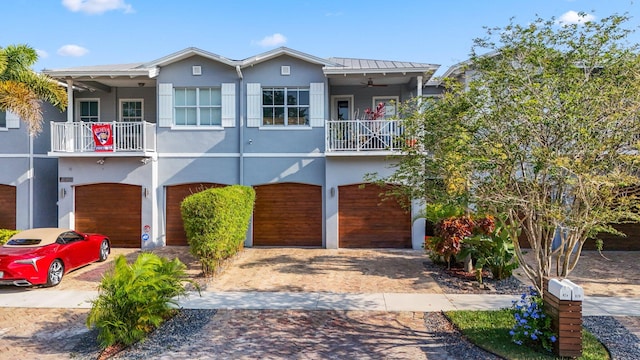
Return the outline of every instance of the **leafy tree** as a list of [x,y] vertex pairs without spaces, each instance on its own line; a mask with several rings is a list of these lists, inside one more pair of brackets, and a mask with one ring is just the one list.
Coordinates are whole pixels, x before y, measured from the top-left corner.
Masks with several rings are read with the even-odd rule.
[[28,126],[30,134],[34,135],[40,132],[42,127],[41,101],[47,101],[62,111],[66,109],[67,99],[65,89],[44,74],[35,73],[31,68],[37,60],[37,54],[34,49],[26,45],[10,45],[5,48],[0,48],[0,111],[10,111],[16,113]]
[[[421,99],[404,107],[403,112],[408,146],[396,166],[396,173],[384,181],[406,184],[404,194],[431,203],[458,204],[473,210],[498,214],[512,224],[508,228],[522,269],[540,291],[549,276],[566,277],[576,265],[585,242],[600,232],[618,233],[611,224],[638,221],[638,200],[631,191],[638,185],[640,118],[640,60],[637,46],[625,43],[631,31],[623,27],[628,16],[614,15],[596,21],[567,25],[539,18],[523,27],[512,22],[503,28],[489,28],[486,37],[475,40],[470,60],[460,68],[459,79],[444,81],[446,90],[440,100]],[[517,240],[519,228],[531,248],[535,260],[526,262]]]

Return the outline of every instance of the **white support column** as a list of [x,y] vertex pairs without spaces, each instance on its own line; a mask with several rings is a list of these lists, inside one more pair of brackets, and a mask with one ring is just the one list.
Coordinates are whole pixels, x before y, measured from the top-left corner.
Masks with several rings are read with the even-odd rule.
[[66,80],[67,84],[67,96],[68,100],[67,113],[67,122],[73,122],[73,111],[74,107],[73,100],[74,100],[73,95],[73,81],[72,79],[68,79]]
[[417,76],[417,96],[419,100],[418,101],[418,105],[422,104],[421,103],[421,98],[423,94],[422,92],[423,84],[423,76],[419,75],[421,76]]
[[426,223],[426,219],[422,216],[424,212],[424,206],[421,202],[416,200],[412,200],[411,205],[412,229],[412,247],[415,251],[423,248],[425,232]]

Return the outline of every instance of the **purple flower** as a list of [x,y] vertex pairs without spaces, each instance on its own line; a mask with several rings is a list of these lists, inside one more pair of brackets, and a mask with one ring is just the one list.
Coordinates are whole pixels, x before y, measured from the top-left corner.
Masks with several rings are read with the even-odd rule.
[[551,343],[552,342],[556,342],[556,340],[557,340],[555,336],[552,335],[550,338]]

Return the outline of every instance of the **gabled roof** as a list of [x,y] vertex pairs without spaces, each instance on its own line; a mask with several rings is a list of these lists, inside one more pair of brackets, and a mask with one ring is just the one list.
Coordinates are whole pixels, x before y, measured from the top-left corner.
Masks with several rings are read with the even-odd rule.
[[155,60],[145,64],[146,67],[154,67],[158,66],[162,67],[193,56],[199,56],[215,61],[234,67],[237,65],[237,61],[232,60],[219,55],[194,47],[190,47],[185,49],[184,49]]
[[379,73],[383,74],[390,73],[402,73],[413,72],[420,73],[437,71],[439,65],[424,63],[369,59],[347,58],[334,58],[328,60],[336,65],[330,66],[326,66],[324,69],[325,74],[372,73]]
[[325,66],[332,66],[336,64],[326,59],[321,58],[285,47],[280,47],[251,57],[250,57],[241,61],[241,67],[244,68],[262,62],[266,61],[279,56],[286,55],[293,57],[312,63]]
[[[441,78],[454,77],[462,75],[464,71],[472,65],[472,59],[466,60],[453,65],[441,76]],[[492,52],[477,56],[480,58],[489,58],[500,55],[500,51],[490,51]]]

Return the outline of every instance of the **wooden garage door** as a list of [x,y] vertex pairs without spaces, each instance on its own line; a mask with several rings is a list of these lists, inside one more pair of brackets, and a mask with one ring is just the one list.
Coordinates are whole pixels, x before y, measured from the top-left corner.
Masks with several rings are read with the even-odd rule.
[[388,198],[383,201],[379,194],[385,191],[384,187],[368,184],[363,189],[357,183],[356,185],[339,186],[339,247],[344,248],[411,248],[411,217],[410,212],[404,210],[394,198]]
[[0,185],[0,229],[16,229],[16,190],[15,186],[5,185]]
[[75,190],[75,229],[82,232],[97,232],[108,236],[111,240],[113,247],[141,248],[141,210],[142,194],[140,186],[110,183],[77,186]]
[[172,246],[188,246],[188,243],[184,229],[180,206],[183,199],[190,195],[212,187],[220,187],[225,185],[209,183],[192,183],[188,184],[184,184],[171,186],[166,187],[166,244]]
[[322,246],[322,191],[320,186],[294,183],[282,183],[256,186],[256,199],[253,222],[253,246]]
[[[625,237],[617,236],[606,233],[602,233],[597,236],[599,239],[603,240],[603,251],[640,251],[640,224],[634,223],[627,224],[616,224],[612,226],[618,230],[625,234]],[[595,239],[588,239],[583,248],[585,250],[596,250]]]

